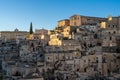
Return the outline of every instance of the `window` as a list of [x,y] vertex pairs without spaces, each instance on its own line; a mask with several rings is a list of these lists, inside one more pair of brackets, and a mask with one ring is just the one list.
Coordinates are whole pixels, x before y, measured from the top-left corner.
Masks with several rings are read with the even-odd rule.
[[86,62],[86,60],[83,61]]
[[58,59],[58,57],[55,58]]
[[113,27],[114,29],[114,24]]
[[48,56],[48,61],[50,59]]
[[76,22],[74,22],[75,27],[76,26]]
[[89,59],[88,61],[90,62],[92,60]]
[[110,41],[112,38],[113,37],[110,37]]
[[86,72],[86,68],[84,68],[84,72]]
[[95,58],[98,59],[98,57]]
[[75,15],[74,20],[76,20],[76,16]]
[[96,63],[98,63],[98,59],[97,58]]
[[114,31],[113,33],[115,34],[117,32]]
[[98,57],[96,57],[96,61],[98,64]]

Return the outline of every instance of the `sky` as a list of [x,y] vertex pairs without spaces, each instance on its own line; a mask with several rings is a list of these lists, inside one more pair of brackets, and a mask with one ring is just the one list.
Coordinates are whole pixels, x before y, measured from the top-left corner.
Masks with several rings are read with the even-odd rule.
[[0,31],[12,31],[17,28],[18,29],[21,31],[29,31],[30,26],[30,22],[32,22],[34,31],[36,29],[42,29],[42,28],[51,30],[55,28],[57,24],[57,21],[64,19],[69,19],[69,17],[75,14],[89,16],[103,17],[107,17],[110,15],[115,16],[119,16],[120,14],[120,0],[0,0]]

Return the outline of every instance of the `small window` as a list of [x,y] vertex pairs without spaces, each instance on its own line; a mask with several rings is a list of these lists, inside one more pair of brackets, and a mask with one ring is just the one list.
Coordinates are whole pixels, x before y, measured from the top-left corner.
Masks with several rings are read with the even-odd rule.
[[110,27],[110,25],[107,26]]
[[106,38],[107,37],[103,38],[106,39]]
[[48,56],[48,61],[50,59]]
[[112,37],[110,37],[110,40],[112,40]]
[[113,33],[116,34],[115,30]]
[[114,29],[114,24],[113,27]]
[[86,62],[86,60],[83,61]]
[[84,68],[84,72],[86,72],[86,68]]
[[95,58],[98,59],[98,57]]
[[89,59],[88,61],[90,62],[92,60]]

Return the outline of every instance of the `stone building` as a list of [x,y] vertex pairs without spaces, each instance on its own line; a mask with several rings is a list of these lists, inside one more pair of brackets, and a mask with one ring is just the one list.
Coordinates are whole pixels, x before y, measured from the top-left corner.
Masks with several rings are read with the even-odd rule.
[[15,31],[0,31],[0,38],[6,40],[16,40],[17,36],[25,36],[29,33],[26,31],[20,31],[17,29],[13,30]]
[[57,27],[69,26],[70,24],[70,23],[69,19],[66,19],[58,21]]
[[74,15],[70,17],[70,26],[75,26],[88,25],[98,25],[96,24],[106,20],[106,18],[95,17],[85,16],[78,15]]
[[57,34],[53,34],[49,36],[51,37],[50,38],[49,45],[54,46],[58,45],[59,46],[63,45],[62,44],[62,40],[60,39],[61,35]]
[[73,39],[74,35],[76,32],[76,28],[71,26],[68,26],[64,27],[62,34],[64,38],[71,39]]
[[[120,29],[119,31],[120,27],[119,29],[120,23],[120,17],[109,17],[107,21],[106,20],[105,28],[102,32],[103,38],[103,45],[102,43],[103,48],[103,52],[111,52],[109,53],[113,52],[111,53],[116,53],[117,47],[117,38],[120,34]],[[109,18],[110,18],[110,19],[109,20]]]

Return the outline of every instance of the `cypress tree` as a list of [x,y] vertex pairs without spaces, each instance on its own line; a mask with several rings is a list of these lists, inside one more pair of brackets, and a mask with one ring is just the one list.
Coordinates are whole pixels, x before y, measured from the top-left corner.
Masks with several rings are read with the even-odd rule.
[[32,34],[33,32],[32,25],[32,21],[30,24],[30,29],[29,33]]

